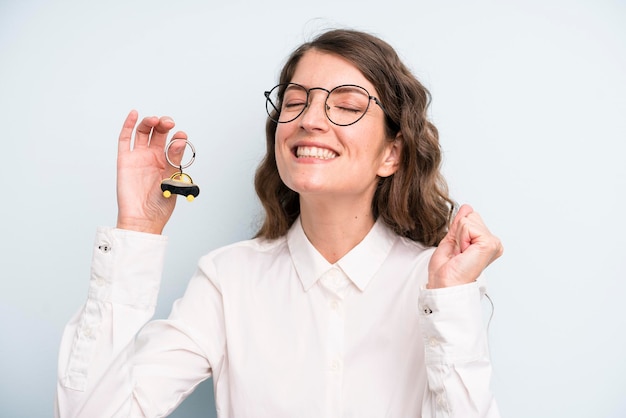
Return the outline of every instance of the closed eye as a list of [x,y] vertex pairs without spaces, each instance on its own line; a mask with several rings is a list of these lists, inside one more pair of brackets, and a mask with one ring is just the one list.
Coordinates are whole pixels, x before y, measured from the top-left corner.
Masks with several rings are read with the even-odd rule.
[[287,110],[301,109],[306,106],[306,102],[302,101],[303,102],[294,102],[284,103],[283,107],[286,111]]
[[337,109],[341,111],[356,113],[358,113],[362,112],[362,110],[357,108],[351,107],[339,106],[335,106],[335,109]]

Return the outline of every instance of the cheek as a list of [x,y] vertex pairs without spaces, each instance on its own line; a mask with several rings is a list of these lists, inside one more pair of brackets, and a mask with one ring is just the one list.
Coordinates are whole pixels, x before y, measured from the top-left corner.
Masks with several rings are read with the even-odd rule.
[[282,130],[280,126],[275,133],[275,141],[274,147],[275,157],[280,170],[281,162],[285,163],[287,159],[291,157],[291,150],[289,149],[287,144],[289,136],[289,133],[287,129],[283,129]]
[[285,155],[286,149],[282,145],[285,140],[281,140],[277,130],[275,137],[274,151],[274,155],[279,176],[284,182],[285,164],[285,159],[287,156]]
[[275,134],[275,141],[277,145],[284,143],[284,142],[291,134],[293,130],[292,124],[290,123],[288,124],[278,124]]
[[352,142],[355,149],[359,151],[361,157],[376,161],[384,156],[388,143],[383,130],[377,128],[373,128],[370,130],[366,129],[360,132],[352,138]]
[[274,139],[274,148],[275,156],[278,163],[281,158],[284,158],[289,151],[286,147],[286,140],[288,136],[286,134],[286,130],[279,127],[276,132]]

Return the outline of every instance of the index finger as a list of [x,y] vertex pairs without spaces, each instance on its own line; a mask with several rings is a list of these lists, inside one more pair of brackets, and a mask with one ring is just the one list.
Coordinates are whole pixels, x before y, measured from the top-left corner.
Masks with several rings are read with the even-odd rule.
[[119,136],[118,147],[118,153],[124,151],[129,151],[131,144],[133,131],[138,119],[138,112],[133,109],[127,116],[125,120],[121,131]]
[[452,222],[450,226],[450,231],[456,231],[456,230],[461,219],[468,216],[469,214],[473,212],[473,208],[469,205],[467,204],[463,204],[459,209]]
[[461,230],[461,222],[473,212],[473,208],[467,204],[463,204],[460,208],[453,220],[448,233],[455,237],[455,241],[458,251],[463,252],[466,250],[470,243],[472,237],[466,236],[460,236]]

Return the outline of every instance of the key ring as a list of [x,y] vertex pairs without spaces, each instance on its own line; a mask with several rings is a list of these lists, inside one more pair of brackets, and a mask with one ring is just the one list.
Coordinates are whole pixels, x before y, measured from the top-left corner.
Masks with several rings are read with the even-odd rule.
[[[179,170],[167,179],[164,179],[161,183],[161,187],[162,193],[165,198],[170,198],[174,194],[185,196],[188,201],[193,201],[198,196],[200,191],[198,186],[194,184],[192,179],[188,174],[183,173],[183,169],[189,167],[195,160],[196,153],[195,148],[191,142],[184,138],[173,138],[167,145],[164,151],[167,162],[173,167]],[[184,165],[177,165],[173,164],[169,157],[169,150],[172,144],[180,140],[185,141],[192,151],[192,156],[189,162]]]
[[[182,169],[186,168],[192,165],[195,160],[196,152],[195,148],[191,142],[184,138],[173,138],[167,145],[165,149],[165,156],[168,163],[173,167],[179,169],[182,173]],[[187,164],[183,165],[177,165],[173,164],[169,157],[169,149],[173,143],[181,140],[185,141],[187,146],[189,146],[192,152],[192,155],[190,160]]]

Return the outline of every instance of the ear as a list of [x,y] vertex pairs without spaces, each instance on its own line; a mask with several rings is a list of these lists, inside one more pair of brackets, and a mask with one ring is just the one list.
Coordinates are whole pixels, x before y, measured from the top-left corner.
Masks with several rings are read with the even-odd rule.
[[402,134],[399,132],[393,141],[386,143],[386,147],[382,163],[378,170],[377,175],[381,177],[388,177],[395,173],[398,169],[400,164],[403,145],[403,141]]

